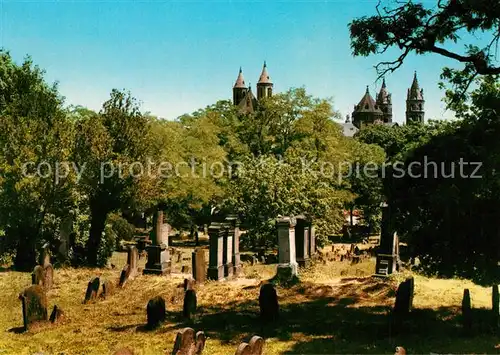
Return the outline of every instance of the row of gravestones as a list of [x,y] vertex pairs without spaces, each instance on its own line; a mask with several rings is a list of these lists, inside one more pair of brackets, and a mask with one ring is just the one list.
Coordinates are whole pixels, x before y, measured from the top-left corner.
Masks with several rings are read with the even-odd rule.
[[49,318],[48,311],[48,299],[47,292],[53,287],[54,281],[54,270],[50,262],[50,255],[47,247],[45,245],[40,254],[39,265],[36,265],[31,275],[32,285],[26,288],[20,293],[18,297],[22,305],[23,327],[26,332],[33,324],[49,321],[54,323],[62,319],[63,313],[60,307],[55,304]]
[[[184,328],[176,334],[172,355],[201,355],[205,349],[206,337],[203,331],[194,332],[196,331],[191,328]],[[264,345],[265,344],[264,339],[258,336],[253,336],[248,343],[243,342],[238,347],[234,355],[263,355]],[[133,352],[127,348],[124,348],[117,351],[114,355],[133,355]]]
[[[88,284],[83,303],[85,304],[100,298],[104,299],[114,294],[115,286],[111,280],[103,280],[102,282],[98,276],[91,278]],[[124,288],[128,281],[134,278],[138,274],[138,270],[139,250],[134,246],[128,246],[127,263],[122,269],[117,285],[118,288]]]
[[[393,310],[394,321],[401,322],[410,312],[413,306],[414,290],[414,277],[409,277],[397,287],[395,304]],[[464,289],[461,309],[462,311],[462,324],[465,331],[469,331],[472,327],[473,322],[471,298],[469,289]],[[494,285],[492,288],[492,313],[493,327],[500,328],[500,300],[499,285]]]

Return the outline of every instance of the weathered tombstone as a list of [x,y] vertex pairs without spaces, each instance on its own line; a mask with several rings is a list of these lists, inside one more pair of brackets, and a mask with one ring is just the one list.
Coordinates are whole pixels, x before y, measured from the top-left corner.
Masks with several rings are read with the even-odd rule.
[[39,259],[39,263],[44,269],[49,263],[50,265],[50,251],[48,243],[42,247],[42,248],[40,252]]
[[89,281],[88,286],[86,292],[84,302],[82,303],[87,303],[91,301],[96,299],[98,295],[100,285],[100,281],[99,277],[94,277]]
[[272,284],[268,283],[261,286],[260,290],[259,299],[260,315],[262,319],[267,320],[276,320],[279,315],[279,306],[277,294],[276,290]]
[[309,248],[309,223],[306,221],[304,216],[296,216],[297,223],[295,229],[296,254],[296,258],[297,262],[300,267],[305,267],[309,266],[310,261]]
[[54,305],[54,306],[49,319],[51,323],[55,323],[61,320],[64,315],[64,313],[61,308],[56,305]]
[[195,286],[195,280],[187,279],[188,278],[184,279],[184,286],[183,284],[184,291],[191,290],[193,290]]
[[393,228],[393,218],[390,207],[386,202],[381,205],[382,211],[382,215],[381,230],[379,250],[377,254],[375,276],[386,276],[395,272],[396,271],[397,255],[394,254],[396,250],[395,247],[395,243],[397,240],[397,235]]
[[22,303],[22,310],[23,316],[24,330],[27,331],[30,325],[34,323],[43,321],[47,321],[48,317],[47,308],[47,298],[44,290],[41,285],[32,285],[24,290],[19,296]]
[[394,314],[398,316],[403,316],[407,314],[411,311],[413,302],[414,282],[414,277],[409,277],[399,285],[396,293],[396,297],[394,309]]
[[171,264],[168,247],[169,224],[163,222],[163,211],[157,211],[154,216],[153,244],[146,247],[148,253],[147,262],[142,274],[151,274],[162,275],[169,274],[171,270]]
[[241,271],[242,267],[241,263],[239,247],[241,231],[240,230],[240,226],[238,218],[236,215],[229,215],[226,220],[231,226],[230,232],[232,235],[232,254],[233,276],[238,277]]
[[201,284],[205,282],[207,274],[205,258],[205,251],[201,248],[196,248],[192,254],[192,271],[193,277],[196,281],[196,282]]
[[45,277],[45,273],[43,267],[39,265],[36,265],[32,273],[32,284],[35,285],[39,285],[43,287],[44,285]]
[[118,286],[121,288],[123,288],[130,277],[131,269],[129,264],[126,264],[123,268],[120,274],[120,276]]
[[500,327],[500,300],[499,285],[495,285],[493,286],[492,287],[492,310],[494,322],[494,326],[496,327]]
[[108,280],[105,280],[102,284],[102,291],[101,295],[104,299],[109,297],[110,296],[114,293],[114,287],[113,283]]
[[50,290],[52,288],[53,284],[54,270],[51,264],[49,262],[44,268],[44,283],[43,283],[46,290]]
[[224,230],[223,243],[223,256],[224,274],[225,278],[230,279],[233,275],[232,253],[234,229],[233,231],[231,223],[223,223],[222,226]]
[[176,336],[173,350],[171,355],[199,355],[203,352],[205,345],[206,337],[203,331],[198,331],[195,335],[195,331],[191,328],[185,328],[178,332]]
[[296,220],[292,217],[283,217],[277,221],[278,237],[278,245],[279,263],[277,267],[277,276],[281,279],[290,279],[297,276],[297,271],[298,265],[296,261],[295,248],[295,230]]
[[214,222],[210,225],[208,233],[209,233],[210,250],[209,253],[209,264],[208,271],[207,275],[209,279],[218,281],[224,279],[223,251],[224,243],[224,231],[223,227],[221,223]]
[[127,256],[127,263],[130,267],[130,277],[132,278],[136,276],[136,274],[137,276],[139,255],[138,250],[135,246],[130,246],[128,247]]
[[147,305],[147,326],[150,328],[154,328],[164,321],[166,317],[166,311],[165,300],[161,296],[157,296],[149,301]]
[[241,343],[237,349],[235,355],[262,355],[263,353],[264,343],[264,339],[258,336],[254,336],[250,339],[249,343]]
[[310,258],[311,258],[315,257],[317,253],[316,246],[316,236],[315,232],[316,230],[315,226],[311,223],[309,226],[309,254]]
[[464,330],[466,333],[471,330],[472,326],[472,309],[470,293],[469,289],[464,289],[463,297],[462,302],[462,321]]
[[183,311],[183,317],[187,319],[191,319],[191,318],[194,314],[196,312],[197,306],[197,300],[196,291],[193,289],[187,289],[184,296]]

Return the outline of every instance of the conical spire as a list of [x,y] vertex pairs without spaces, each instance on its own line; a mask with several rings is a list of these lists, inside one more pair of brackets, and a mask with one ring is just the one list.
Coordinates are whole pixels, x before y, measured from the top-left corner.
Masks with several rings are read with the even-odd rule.
[[386,88],[385,76],[383,79],[382,88]]
[[259,78],[258,84],[270,84],[272,83],[270,79],[269,75],[267,71],[267,65],[265,60],[262,71],[262,72]]
[[410,99],[423,100],[422,91],[419,87],[419,85],[417,77],[417,73],[415,70],[413,81],[411,87],[409,91],[408,98]]
[[355,112],[373,112],[382,113],[378,107],[375,101],[369,92],[369,86],[367,85],[365,94],[364,95],[358,104],[359,105],[355,105]]
[[379,104],[383,104],[388,102],[388,98],[389,94],[387,90],[385,79],[384,77],[383,80],[382,86],[379,93],[377,97],[377,101]]
[[240,67],[238,76],[234,86],[234,88],[246,88],[244,78],[242,72],[242,68]]

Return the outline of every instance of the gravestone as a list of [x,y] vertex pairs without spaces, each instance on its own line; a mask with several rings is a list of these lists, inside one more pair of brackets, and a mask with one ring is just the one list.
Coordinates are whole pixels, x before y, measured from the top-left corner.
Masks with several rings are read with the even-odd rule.
[[120,274],[120,276],[118,286],[121,288],[123,288],[129,279],[131,271],[130,265],[128,264],[126,264],[123,268]]
[[30,325],[36,323],[36,322],[47,321],[48,317],[47,306],[47,298],[44,290],[41,285],[32,285],[24,290],[19,296],[22,303],[22,309],[24,328],[25,332],[29,329]]
[[50,263],[46,265],[44,269],[44,283],[43,283],[46,290],[50,290],[52,287],[53,286],[54,270],[51,264]]
[[190,320],[196,311],[197,307],[197,300],[196,291],[193,289],[187,289],[184,296],[183,311],[183,317]]
[[32,273],[32,284],[35,285],[39,285],[43,287],[44,286],[45,278],[45,273],[43,267],[39,265],[36,265]]
[[207,274],[206,264],[205,259],[205,253],[204,249],[200,248],[196,248],[192,253],[192,271],[193,277],[196,281],[196,282],[201,284],[205,282]]
[[260,315],[263,320],[272,321],[277,319],[279,315],[279,306],[277,294],[275,287],[272,284],[268,283],[261,286],[259,295],[259,299]]
[[311,259],[317,255],[316,244],[316,227],[311,223],[309,226],[308,231],[309,229],[309,255]]
[[500,302],[499,285],[495,285],[493,286],[492,287],[492,310],[494,322],[494,326],[496,327],[500,327]]
[[224,230],[222,224],[217,222],[215,222],[210,225],[208,232],[209,234],[209,241],[210,245],[209,254],[209,264],[207,276],[209,279],[218,281],[224,279],[223,251],[224,245]]
[[254,336],[250,339],[249,343],[241,343],[238,347],[236,352],[235,355],[263,355],[264,343],[264,339],[258,336]]
[[466,333],[470,331],[472,327],[472,309],[470,293],[469,289],[464,289],[463,297],[462,302],[462,320],[463,328]]
[[398,316],[403,316],[409,314],[412,308],[413,303],[414,285],[414,277],[409,277],[398,286],[396,293],[396,297],[394,309],[394,314]]
[[114,286],[112,282],[108,280],[105,280],[102,284],[102,290],[101,297],[105,299],[113,295],[114,291]]
[[297,276],[297,271],[298,265],[296,261],[295,248],[295,230],[296,220],[292,217],[283,217],[277,221],[278,241],[278,245],[279,263],[277,267],[277,278],[286,280]]
[[397,240],[397,235],[394,230],[393,224],[394,224],[393,218],[390,207],[386,202],[381,205],[382,213],[380,244],[377,254],[375,276],[386,276],[395,272],[396,272],[397,261],[398,257],[394,253],[398,250],[395,246]]
[[146,265],[143,271],[143,274],[148,274],[163,275],[171,273],[171,264],[168,247],[169,224],[163,222],[163,211],[157,211],[154,216],[153,227],[154,225],[153,234],[153,244],[146,247],[148,255]]
[[139,254],[138,249],[134,246],[130,246],[128,247],[127,256],[127,263],[130,267],[130,277],[132,278],[136,276],[138,271],[138,266]]
[[205,346],[206,337],[203,331],[198,331],[195,335],[195,331],[191,328],[184,328],[178,332],[176,336],[173,350],[171,355],[198,355],[202,354]]
[[42,248],[40,252],[39,259],[39,264],[44,268],[48,265],[50,264],[50,251],[48,243],[42,247]]
[[61,308],[56,305],[54,305],[53,309],[50,316],[49,320],[51,323],[55,323],[59,321],[63,318],[64,314],[64,313]]
[[184,291],[191,290],[192,290],[196,287],[195,286],[196,281],[191,279],[187,279],[187,277],[184,281],[183,287]]
[[86,292],[84,302],[82,303],[87,303],[96,299],[98,295],[100,286],[100,281],[99,277],[94,277],[89,281],[88,286]]
[[296,258],[297,262],[300,267],[308,267],[310,263],[309,236],[309,223],[306,221],[304,216],[296,216],[297,223],[295,229],[296,254]]
[[232,253],[234,231],[230,223],[223,223],[224,234],[223,239],[223,254],[224,276],[228,279],[233,276],[233,268],[232,259],[233,251]]
[[158,326],[165,320],[166,316],[166,311],[165,300],[161,296],[157,296],[149,301],[147,305],[147,325],[150,329]]
[[241,272],[242,267],[241,263],[239,247],[241,231],[240,230],[240,223],[237,215],[228,215],[225,220],[230,226],[229,232],[232,237],[232,247],[231,249],[232,253],[231,260],[233,268],[233,276],[238,277]]

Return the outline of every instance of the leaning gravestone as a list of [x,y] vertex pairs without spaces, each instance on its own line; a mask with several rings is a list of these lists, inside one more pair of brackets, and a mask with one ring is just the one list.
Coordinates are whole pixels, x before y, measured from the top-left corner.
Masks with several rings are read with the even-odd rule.
[[394,309],[394,314],[398,316],[403,316],[408,314],[411,310],[413,302],[414,284],[414,277],[409,277],[399,285],[396,294],[396,299]]
[[192,271],[193,277],[196,281],[196,282],[201,284],[205,282],[207,273],[205,258],[205,251],[201,248],[196,248],[192,254]]
[[196,311],[197,307],[197,300],[196,291],[192,289],[187,289],[184,296],[183,311],[183,317],[190,320]]
[[102,284],[102,292],[100,296],[105,299],[111,296],[114,292],[114,285],[109,280],[105,280]]
[[61,320],[64,315],[64,313],[61,308],[56,305],[54,305],[54,306],[49,319],[51,323],[55,323]]
[[261,318],[265,320],[276,320],[279,315],[279,306],[277,294],[276,290],[272,284],[268,283],[263,285],[260,289],[259,299],[260,313]]
[[147,326],[151,329],[156,327],[165,320],[166,316],[166,311],[165,300],[161,296],[157,296],[149,301],[147,305]]
[[462,302],[462,320],[464,331],[467,332],[471,330],[472,326],[472,309],[470,293],[469,289],[464,289],[463,297]]
[[121,288],[123,288],[128,280],[130,276],[131,272],[131,269],[129,264],[126,264],[123,268],[121,272],[119,281],[118,286]]
[[30,325],[36,323],[36,322],[47,321],[48,317],[47,306],[47,299],[46,295],[42,286],[38,285],[32,285],[24,290],[19,296],[22,303],[22,310],[23,316],[24,330],[27,331]]
[[99,277],[94,277],[89,281],[88,286],[86,292],[84,302],[82,303],[87,303],[96,299],[99,293],[100,281]]
[[249,342],[250,343],[241,343],[237,349],[235,355],[263,355],[264,341],[264,339],[258,336],[253,336]]
[[36,265],[32,273],[32,284],[35,285],[39,285],[43,287],[44,285],[45,277],[45,273],[43,267],[39,265]]
[[178,332],[176,336],[173,350],[171,355],[198,355],[202,354],[205,346],[206,337],[203,331],[198,331],[195,335],[195,331],[191,328],[185,328]]
[[50,290],[52,288],[53,284],[54,271],[53,267],[49,262],[44,268],[44,283],[43,283],[46,290]]

